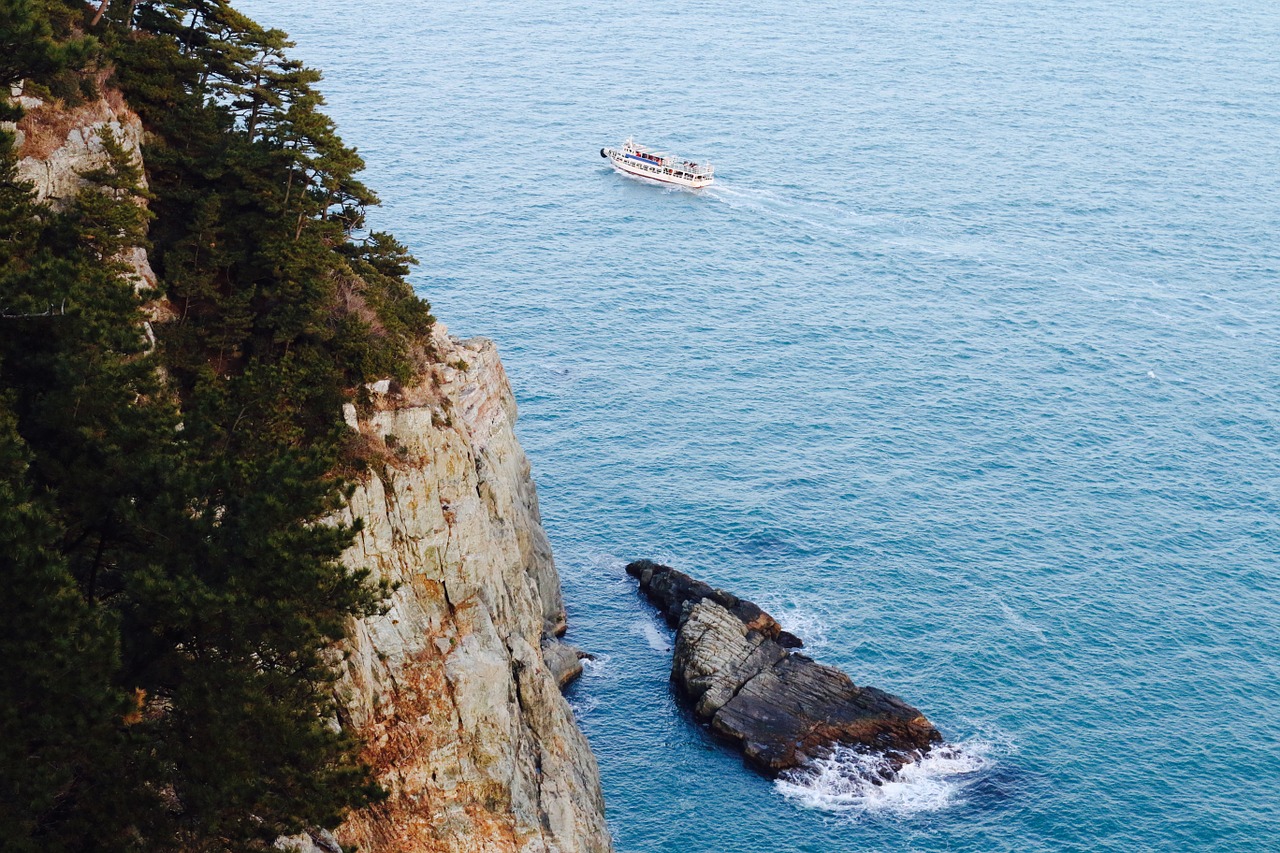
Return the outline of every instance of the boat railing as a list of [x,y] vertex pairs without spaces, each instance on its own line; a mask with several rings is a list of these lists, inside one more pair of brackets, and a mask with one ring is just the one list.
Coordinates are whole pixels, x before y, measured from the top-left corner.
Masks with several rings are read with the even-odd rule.
[[698,177],[712,177],[714,169],[711,163],[697,163],[690,161],[671,161],[664,152],[651,151],[635,143],[629,137],[623,144],[623,153],[653,165],[671,169]]
[[695,163],[688,161],[675,162],[664,160],[648,159],[654,156],[644,157],[635,152],[624,152],[634,159],[656,167],[665,168],[699,177],[711,177],[715,171],[711,163]]

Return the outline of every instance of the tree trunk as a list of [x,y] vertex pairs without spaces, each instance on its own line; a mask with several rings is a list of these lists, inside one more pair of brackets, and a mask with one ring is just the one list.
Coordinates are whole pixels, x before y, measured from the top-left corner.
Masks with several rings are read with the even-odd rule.
[[98,6],[95,14],[90,24],[91,27],[98,25],[110,4],[111,0],[101,0]]

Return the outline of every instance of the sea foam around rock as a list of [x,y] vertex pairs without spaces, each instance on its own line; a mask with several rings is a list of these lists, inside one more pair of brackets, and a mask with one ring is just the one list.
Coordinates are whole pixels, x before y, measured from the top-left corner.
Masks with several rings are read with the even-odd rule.
[[785,773],[775,781],[775,788],[785,797],[801,806],[855,817],[867,813],[887,812],[905,815],[944,809],[962,800],[965,788],[993,764],[989,745],[980,740],[937,746],[920,760],[905,763],[895,773],[885,756],[838,745],[828,756],[812,760],[805,766]]

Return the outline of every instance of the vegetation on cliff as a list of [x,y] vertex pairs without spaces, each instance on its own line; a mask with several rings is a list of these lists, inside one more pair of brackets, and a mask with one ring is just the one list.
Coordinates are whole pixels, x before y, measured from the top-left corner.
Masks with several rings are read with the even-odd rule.
[[[0,119],[22,114],[10,87],[71,105],[109,78],[141,116],[148,133],[146,184],[130,154],[104,135],[109,164],[89,175],[76,198],[55,209],[17,180],[14,135],[0,132],[0,642],[5,668],[0,684],[0,817],[6,850],[266,849],[277,836],[311,825],[334,826],[345,810],[378,797],[350,742],[334,725],[332,645],[350,618],[376,610],[383,592],[337,561],[355,531],[324,522],[344,497],[341,405],[378,377],[411,378],[428,357],[429,310],[405,281],[411,257],[389,234],[363,234],[364,210],[377,200],[355,177],[362,164],[322,113],[314,72],[287,58],[284,33],[262,29],[220,0],[0,0]],[[161,291],[138,293],[121,253],[147,245]],[[167,306],[153,346],[141,325],[146,302]]]

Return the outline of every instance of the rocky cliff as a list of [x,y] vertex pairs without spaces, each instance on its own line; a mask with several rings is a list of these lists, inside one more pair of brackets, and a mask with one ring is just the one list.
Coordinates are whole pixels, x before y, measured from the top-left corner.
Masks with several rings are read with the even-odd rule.
[[[438,324],[432,341],[439,361],[418,386],[406,390],[378,382],[372,389],[373,405],[360,416],[349,406],[346,415],[373,464],[350,499],[343,521],[362,520],[363,528],[344,559],[395,585],[386,614],[352,624],[343,657],[338,724],[356,733],[364,742],[364,756],[389,794],[386,802],[350,816],[335,836],[367,853],[427,851],[585,853],[611,850],[596,762],[558,687],[580,669],[576,652],[556,638],[567,627],[558,576],[540,519],[530,466],[513,433],[517,407],[494,344],[481,338],[458,343]],[[70,198],[81,186],[80,174],[105,165],[99,133],[109,132],[141,161],[142,125],[115,92],[105,89],[102,98],[71,110],[14,92],[28,112],[17,126],[20,178],[33,182],[40,198],[56,205]],[[145,251],[139,247],[127,255],[140,289],[156,284]],[[281,839],[280,848],[336,850],[333,835]],[[147,309],[152,320],[167,319],[159,299]]]
[[435,344],[443,362],[420,387],[376,395],[375,411],[361,419],[349,408],[348,419],[382,455],[376,470],[351,498],[347,519],[362,518],[364,527],[346,559],[398,585],[385,615],[354,624],[342,688],[343,724],[358,732],[366,744],[365,755],[392,796],[386,803],[351,817],[337,836],[364,851],[600,851],[610,849],[596,762],[559,689],[564,669],[548,667],[547,660],[577,660],[555,637],[566,627],[558,577],[541,523],[529,463],[514,437],[515,402],[494,345],[485,339],[455,342],[437,325]]
[[106,129],[127,149],[139,153],[144,130],[138,116],[127,107],[119,93],[99,81],[100,97],[75,107],[69,107],[24,94],[21,84],[13,89],[11,99],[26,111],[18,123],[4,123],[4,127],[14,133],[16,148],[20,158],[18,166],[19,178],[32,183],[39,198],[56,203],[68,201],[82,186],[80,174],[106,165],[106,160],[99,134]]

